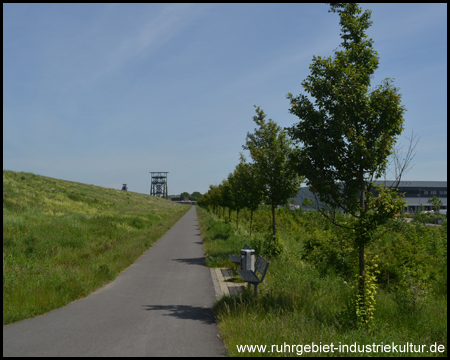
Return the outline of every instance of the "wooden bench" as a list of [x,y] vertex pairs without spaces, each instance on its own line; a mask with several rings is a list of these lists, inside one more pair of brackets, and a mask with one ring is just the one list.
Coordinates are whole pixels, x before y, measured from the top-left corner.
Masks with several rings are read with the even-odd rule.
[[[247,270],[238,270],[238,272],[244,282],[247,282],[249,285],[252,284],[254,285],[255,297],[257,296],[257,286],[263,282],[266,273],[269,265],[269,262],[260,255],[258,255],[255,265],[255,271]],[[257,273],[261,274],[259,279]]]
[[[235,255],[229,254],[229,257],[232,262],[239,265],[241,264],[241,255]],[[246,243],[245,242],[244,249],[254,250]]]

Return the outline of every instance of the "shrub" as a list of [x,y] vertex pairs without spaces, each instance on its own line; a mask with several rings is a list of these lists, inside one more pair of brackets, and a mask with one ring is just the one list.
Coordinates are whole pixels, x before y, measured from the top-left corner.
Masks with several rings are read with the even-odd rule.
[[334,270],[348,280],[352,277],[355,272],[357,257],[352,243],[348,238],[342,237],[338,237],[332,232],[329,230],[316,229],[308,235],[306,241],[304,242],[302,258],[310,262],[316,266],[322,276],[326,275],[329,271],[330,268]]

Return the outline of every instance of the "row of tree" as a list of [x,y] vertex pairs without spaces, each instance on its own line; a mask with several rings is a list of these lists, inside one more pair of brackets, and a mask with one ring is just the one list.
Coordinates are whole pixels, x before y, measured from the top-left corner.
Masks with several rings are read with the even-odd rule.
[[[370,10],[363,11],[357,4],[340,4],[332,3],[329,12],[338,13],[340,18],[342,44],[331,57],[314,57],[310,66],[311,74],[301,83],[305,93],[295,97],[290,93],[286,96],[290,102],[290,112],[301,120],[289,128],[283,129],[270,119],[266,122],[264,113],[258,106],[253,119],[258,126],[252,134],[247,134],[246,144],[242,147],[250,152],[253,163],[247,163],[242,154],[239,166],[218,186],[210,186],[210,190],[198,201],[201,206],[224,207],[237,210],[246,207],[253,211],[263,201],[272,206],[273,238],[276,243],[275,218],[275,207],[286,203],[288,199],[298,192],[300,183],[306,179],[306,183],[326,207],[319,210],[335,225],[346,229],[353,238],[359,254],[359,305],[364,313],[368,307],[365,296],[365,246],[370,242],[377,227],[403,209],[403,201],[394,190],[383,187],[378,187],[378,197],[374,198],[371,193],[373,181],[386,174],[388,159],[392,154],[398,137],[403,129],[405,107],[401,103],[401,95],[390,79],[385,79],[381,84],[372,89],[371,80],[379,64],[378,54],[373,48],[373,40],[367,37],[366,30],[372,25]],[[349,214],[345,222],[340,224],[334,214],[339,210]]]
[[201,198],[202,194],[200,192],[196,191],[191,194],[190,194],[187,192],[183,192],[180,194],[180,198],[185,199],[183,198],[187,198],[191,201],[196,201]]
[[271,205],[272,213],[272,221],[273,241],[276,242],[276,232],[275,207],[286,204],[290,198],[297,194],[304,177],[297,175],[291,165],[290,159],[293,151],[292,142],[288,137],[286,132],[271,119],[265,120],[266,116],[262,109],[256,106],[256,115],[252,118],[258,126],[253,133],[247,133],[246,143],[242,148],[249,150],[253,163],[247,162],[245,156],[241,153],[239,163],[234,170],[220,185],[216,186],[211,185],[209,191],[199,200],[198,204],[205,207],[210,206],[217,212],[221,207],[223,212],[227,207],[230,215],[231,210],[237,211],[237,228],[239,225],[239,210],[245,208],[249,209],[251,214],[250,237],[252,232],[253,212],[263,203]]

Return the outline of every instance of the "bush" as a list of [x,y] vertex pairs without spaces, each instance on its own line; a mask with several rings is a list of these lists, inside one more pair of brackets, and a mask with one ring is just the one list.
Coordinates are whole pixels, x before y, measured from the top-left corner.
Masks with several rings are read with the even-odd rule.
[[353,275],[356,271],[357,261],[356,253],[352,243],[348,238],[343,237],[337,237],[334,233],[329,230],[316,229],[311,233],[309,235],[304,243],[302,258],[310,262],[316,266],[323,277],[325,275],[332,269],[338,274],[342,275],[346,280],[350,280]]
[[268,235],[266,235],[264,240],[263,251],[262,251],[264,255],[270,258],[275,258],[279,256],[283,251],[283,245],[282,241],[279,237],[276,242],[274,241],[272,233]]

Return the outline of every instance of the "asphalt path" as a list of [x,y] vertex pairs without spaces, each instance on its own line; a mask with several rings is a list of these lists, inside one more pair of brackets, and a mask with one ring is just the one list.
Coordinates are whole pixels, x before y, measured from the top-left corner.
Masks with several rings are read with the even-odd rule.
[[225,356],[225,351],[212,310],[215,294],[210,269],[204,266],[204,251],[194,206],[174,226],[132,265],[123,272],[113,281],[85,298],[43,315],[8,325],[3,327],[3,356]]

